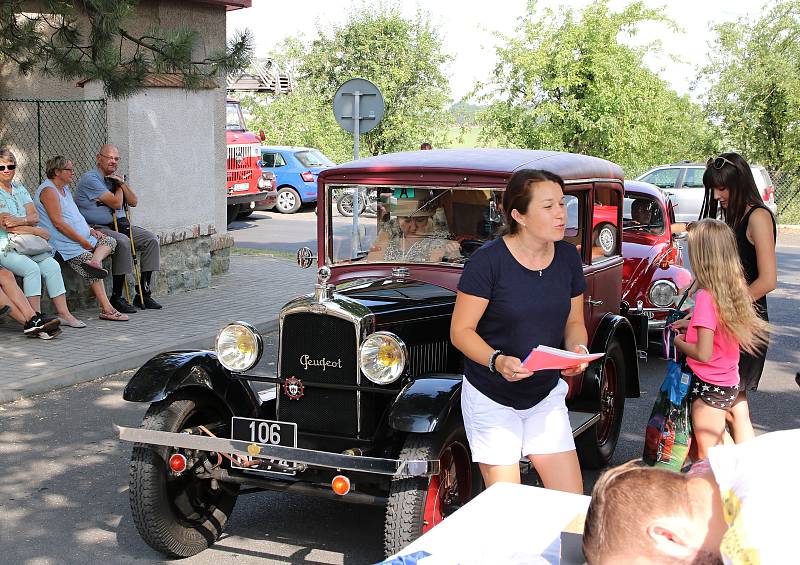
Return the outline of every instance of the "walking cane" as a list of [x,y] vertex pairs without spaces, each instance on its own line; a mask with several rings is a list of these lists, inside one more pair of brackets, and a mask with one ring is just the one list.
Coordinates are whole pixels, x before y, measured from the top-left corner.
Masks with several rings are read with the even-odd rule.
[[[131,300],[128,284],[126,279],[123,289],[124,294],[126,299],[128,303],[133,304]],[[119,229],[117,217],[115,211],[112,212],[114,231],[119,233]],[[134,244],[131,242],[132,246]]]
[[143,290],[141,278],[141,273],[133,235],[132,232],[132,227],[133,223],[131,219],[129,208],[126,202],[123,202],[123,206],[128,224],[128,234],[131,246],[131,252],[133,263],[133,268],[136,286],[135,287],[137,291],[141,306],[145,309]]

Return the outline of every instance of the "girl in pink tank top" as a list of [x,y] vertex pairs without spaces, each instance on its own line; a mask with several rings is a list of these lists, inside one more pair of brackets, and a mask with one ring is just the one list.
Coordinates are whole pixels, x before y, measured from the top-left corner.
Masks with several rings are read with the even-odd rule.
[[687,365],[694,375],[690,391],[692,400],[691,417],[699,459],[705,459],[709,448],[723,443],[727,413],[738,395],[739,376],[738,372],[739,350],[754,351],[766,342],[768,325],[757,314],[753,307],[739,258],[733,231],[724,222],[708,218],[693,224],[688,237],[689,256],[698,290],[695,295],[695,304],[687,331],[675,338],[675,347],[686,355]]

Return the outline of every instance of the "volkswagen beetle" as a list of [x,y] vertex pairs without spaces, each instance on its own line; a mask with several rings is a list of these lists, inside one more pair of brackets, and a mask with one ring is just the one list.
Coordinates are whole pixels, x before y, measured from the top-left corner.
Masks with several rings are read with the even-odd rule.
[[641,335],[640,349],[647,350],[647,339],[660,335],[668,311],[674,307],[682,291],[691,284],[692,276],[688,269],[684,268],[682,241],[686,234],[673,235],[674,212],[669,199],[658,187],[641,181],[625,181],[625,195],[623,209],[623,235],[622,254],[624,259],[622,301],[630,308],[629,315],[644,315],[647,319],[647,332]]
[[[149,545],[170,556],[189,556],[206,548],[220,537],[241,488],[287,491],[385,507],[385,551],[391,555],[447,517],[481,490],[480,473],[472,462],[459,406],[463,359],[448,339],[458,280],[471,253],[496,235],[503,222],[500,204],[507,180],[518,169],[541,167],[565,179],[568,216],[566,238],[580,250],[587,282],[585,315],[591,351],[606,354],[579,376],[569,379],[568,407],[582,465],[597,468],[608,463],[617,443],[626,398],[640,395],[634,326],[620,313],[623,273],[622,241],[623,177],[621,167],[599,158],[554,152],[504,149],[472,149],[410,152],[371,157],[327,169],[319,175],[317,250],[300,249],[297,263],[318,268],[314,290],[289,302],[280,310],[277,373],[266,373],[257,366],[263,349],[262,336],[247,322],[234,322],[221,329],[213,351],[168,352],[156,356],[137,371],[123,392],[125,400],[151,403],[140,428],[119,428],[120,439],[135,442],[131,461],[130,498],[136,528]],[[373,193],[379,205],[378,214],[342,216],[331,206],[334,190]],[[403,243],[403,214],[425,201],[427,236],[416,249]],[[616,232],[598,246],[593,218],[596,207]],[[256,395],[252,382],[268,388]]]

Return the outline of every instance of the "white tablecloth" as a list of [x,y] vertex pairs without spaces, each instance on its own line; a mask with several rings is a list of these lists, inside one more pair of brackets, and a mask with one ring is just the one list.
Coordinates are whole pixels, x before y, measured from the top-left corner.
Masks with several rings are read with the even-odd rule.
[[[430,555],[419,560],[419,565],[471,565],[484,564],[501,565],[541,563],[562,564],[582,562],[561,558],[561,532],[578,517],[584,516],[590,501],[590,497],[529,486],[505,483],[496,483],[438,525],[401,551],[398,555],[409,555],[424,551]],[[573,536],[572,545],[579,543],[579,536]],[[573,546],[565,555],[575,553]]]

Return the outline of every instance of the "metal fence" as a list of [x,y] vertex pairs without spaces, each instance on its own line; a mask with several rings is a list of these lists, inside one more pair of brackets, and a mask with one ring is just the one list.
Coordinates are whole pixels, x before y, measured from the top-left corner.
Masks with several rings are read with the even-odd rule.
[[95,156],[101,145],[107,142],[107,126],[106,101],[101,99],[87,100],[48,100],[0,98],[0,146],[8,147],[16,156],[18,163],[16,179],[33,192],[46,177],[44,166],[48,159],[57,155],[62,155],[74,162],[76,177],[95,166]]
[[800,224],[800,173],[783,172],[779,171],[771,171],[770,175],[773,181],[778,212],[778,222],[782,224]]

